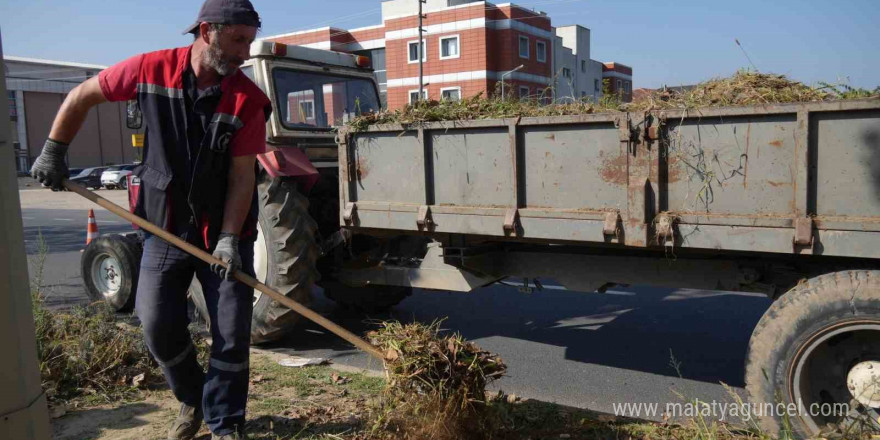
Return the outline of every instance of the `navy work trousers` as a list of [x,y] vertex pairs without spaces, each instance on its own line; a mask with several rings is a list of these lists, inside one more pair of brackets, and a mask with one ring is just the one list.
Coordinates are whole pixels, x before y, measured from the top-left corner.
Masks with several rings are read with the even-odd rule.
[[[202,407],[205,421],[214,434],[226,435],[236,431],[243,432],[248,389],[250,331],[253,306],[253,289],[237,281],[222,280],[210,270],[209,265],[154,236],[150,236],[145,240],[136,299],[136,312],[142,324],[147,346],[161,367],[172,391],[178,400],[192,407]],[[212,345],[207,374],[199,364],[188,329],[187,291],[195,273],[201,283],[211,323]],[[239,249],[243,271],[253,276],[253,241],[242,241]]]

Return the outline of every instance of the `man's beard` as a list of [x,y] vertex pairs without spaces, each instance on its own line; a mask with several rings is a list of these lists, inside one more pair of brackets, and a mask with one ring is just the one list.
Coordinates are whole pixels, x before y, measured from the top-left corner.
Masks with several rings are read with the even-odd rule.
[[219,45],[219,39],[215,36],[204,53],[202,64],[206,67],[213,69],[221,76],[225,76],[235,72],[244,61],[233,57],[225,55]]

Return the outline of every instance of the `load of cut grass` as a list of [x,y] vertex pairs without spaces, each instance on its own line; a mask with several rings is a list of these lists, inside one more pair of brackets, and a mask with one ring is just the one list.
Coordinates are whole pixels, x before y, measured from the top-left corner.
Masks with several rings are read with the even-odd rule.
[[761,73],[752,71],[742,70],[729,77],[712,79],[689,88],[666,88],[655,91],[641,100],[630,105],[631,109],[643,110],[654,109],[686,109],[707,107],[747,106],[754,105],[825,101],[847,99],[869,98],[880,96],[880,88],[873,91],[853,88],[844,84],[838,85],[820,83],[819,87],[814,87],[789,79],[784,75]]
[[391,432],[394,438],[429,439],[459,439],[483,437],[493,428],[486,402],[486,386],[506,373],[506,367],[501,358],[483,350],[457,333],[441,335],[439,321],[428,325],[418,323],[404,324],[397,322],[385,322],[380,329],[368,334],[369,340],[386,354],[385,366],[387,385],[374,416],[373,426],[374,432]]
[[112,310],[102,302],[62,312],[51,311],[45,308],[39,295],[34,295],[34,312],[38,353],[43,387],[52,400],[68,400],[88,395],[107,401],[117,400],[129,396],[139,387],[160,381],[162,376],[157,364],[152,359],[144,343],[140,329],[134,326],[118,322]]
[[820,83],[818,87],[809,86],[781,75],[742,70],[729,77],[712,79],[689,88],[666,88],[654,91],[637,102],[623,103],[614,95],[606,92],[606,96],[596,103],[586,99],[546,105],[539,99],[504,99],[498,96],[485,98],[481,94],[458,101],[418,101],[401,109],[390,111],[386,110],[357,116],[348,125],[355,133],[375,124],[394,124],[413,125],[427,122],[574,115],[623,111],[645,111],[655,109],[689,109],[709,107],[739,106],[872,98],[880,97],[880,87],[872,90],[854,88],[844,84]]

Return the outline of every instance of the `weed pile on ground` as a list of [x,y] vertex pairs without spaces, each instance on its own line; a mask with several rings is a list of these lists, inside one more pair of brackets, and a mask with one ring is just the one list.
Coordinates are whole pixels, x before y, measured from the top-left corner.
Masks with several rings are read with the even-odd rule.
[[742,70],[729,77],[712,79],[689,88],[666,88],[654,91],[636,102],[624,103],[609,93],[598,102],[583,100],[546,105],[539,99],[503,99],[498,96],[485,98],[481,94],[458,101],[418,101],[401,109],[390,111],[386,110],[361,115],[353,119],[349,124],[350,129],[356,132],[377,124],[395,124],[412,125],[426,122],[574,115],[623,111],[645,111],[655,109],[690,109],[708,107],[743,106],[753,105],[869,98],[880,97],[880,87],[872,90],[854,88],[844,84],[820,83],[818,87],[809,86],[781,75]]
[[38,352],[43,388],[52,399],[66,400],[89,394],[100,396],[109,401],[124,397],[139,387],[160,380],[162,376],[157,364],[151,358],[145,345],[139,328],[123,323],[118,323],[112,310],[103,303],[75,308],[67,312],[54,312],[44,308],[38,295],[34,295],[34,311]]
[[387,387],[379,403],[373,423],[374,434],[380,431],[394,433],[395,438],[438,439],[481,438],[492,428],[486,402],[486,386],[503,375],[507,368],[500,358],[463,339],[459,334],[440,335],[440,321],[429,325],[414,323],[384,322],[379,330],[369,333],[369,340],[386,354]]
[[[32,294],[38,354],[43,388],[51,400],[67,401],[85,396],[96,402],[109,402],[134,397],[139,389],[164,383],[162,373],[146,347],[140,327],[120,321],[112,309],[103,303],[96,303],[66,311],[52,311],[44,307],[40,293]],[[198,350],[200,362],[204,365],[207,360],[209,348],[205,340],[193,332],[193,341]]]

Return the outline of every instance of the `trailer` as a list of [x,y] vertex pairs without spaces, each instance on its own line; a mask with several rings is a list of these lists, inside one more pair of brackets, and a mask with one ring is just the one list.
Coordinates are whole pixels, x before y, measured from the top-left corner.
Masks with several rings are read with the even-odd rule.
[[[724,108],[605,113],[571,116],[377,125],[359,131],[346,124],[353,116],[380,109],[378,88],[366,57],[258,41],[252,47],[252,58],[243,69],[271,98],[274,113],[267,123],[268,153],[259,157],[258,183],[259,224],[255,250],[256,278],[306,305],[316,283],[329,298],[345,306],[377,311],[398,304],[416,288],[466,292],[512,277],[523,279],[526,290],[548,277],[575,291],[592,292],[629,284],[762,292],[775,300],[752,333],[745,370],[746,389],[755,408],[796,406],[795,412],[758,411],[762,427],[773,433],[789,425],[796,436],[807,437],[864,424],[880,426],[880,99]],[[125,310],[133,304],[137,278],[138,240],[128,236],[87,254],[82,270],[92,295]],[[252,343],[272,341],[290,332],[301,317],[255,291]],[[195,307],[207,316],[197,280],[190,290]],[[137,110],[130,110],[130,126],[137,125]],[[836,411],[817,411],[833,404]]]
[[[353,233],[381,237],[409,234],[431,240],[421,264],[388,264],[343,274],[348,282],[466,291],[506,277],[529,279],[552,278],[571,290],[590,292],[621,284],[762,292],[776,300],[754,330],[748,351],[745,380],[752,403],[793,403],[804,411],[769,414],[760,421],[772,433],[789,421],[797,436],[815,436],[830,426],[842,430],[862,419],[880,429],[880,114],[880,99],[865,100],[531,118],[437,122],[413,125],[375,125],[364,130],[342,129],[338,135],[340,170],[340,224]],[[845,403],[849,412],[818,415],[814,408]]]

